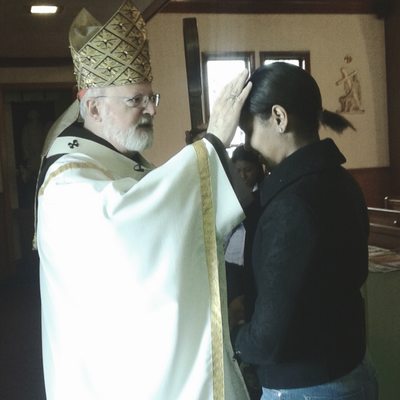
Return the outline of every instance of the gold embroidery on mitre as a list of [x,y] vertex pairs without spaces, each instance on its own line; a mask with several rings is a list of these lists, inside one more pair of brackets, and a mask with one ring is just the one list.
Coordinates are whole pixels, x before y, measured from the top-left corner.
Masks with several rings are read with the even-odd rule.
[[152,81],[152,76],[146,29],[145,24],[140,12],[131,1],[127,0],[122,5],[103,27],[87,10],[83,9],[74,20],[70,29],[69,37],[70,47],[74,65],[74,73],[76,77],[79,90],[92,87],[104,87],[113,85],[117,86]]

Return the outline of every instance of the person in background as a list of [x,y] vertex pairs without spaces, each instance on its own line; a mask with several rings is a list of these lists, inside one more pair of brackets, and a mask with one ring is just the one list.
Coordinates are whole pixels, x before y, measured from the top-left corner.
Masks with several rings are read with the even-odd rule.
[[[234,229],[229,236],[225,251],[225,257],[229,313],[230,323],[235,325],[235,321],[247,321],[251,315],[252,311],[251,306],[254,300],[255,292],[251,263],[251,250],[255,229],[260,212],[259,193],[258,188],[264,177],[264,168],[259,156],[254,150],[245,148],[245,145],[240,145],[233,151],[231,159],[237,171],[247,186],[251,190],[255,200],[247,210],[246,215],[246,219]],[[248,389],[251,399],[259,399],[260,387],[253,366],[242,362],[240,367]]]
[[262,181],[265,174],[264,167],[262,163],[259,155],[252,149],[248,148],[244,145],[240,145],[235,148],[232,154],[231,159],[237,170],[239,174],[245,182],[248,187],[254,192],[258,191],[258,186]]
[[231,346],[228,325],[222,242],[226,236],[244,217],[243,210],[251,200],[251,194],[229,163],[225,147],[230,143],[238,123],[240,110],[252,84],[244,86],[249,73],[245,70],[225,88],[215,106],[205,138],[185,148],[162,166],[155,168],[139,154],[152,144],[153,121],[161,97],[153,91],[151,69],[145,25],[142,17],[131,1],[125,1],[103,27],[88,11],[83,10],[72,23],[69,37],[80,97],[53,125],[46,141],[38,180],[36,242],[40,258],[40,278],[44,375],[47,400],[187,400],[248,400],[248,394]]
[[364,303],[360,290],[368,275],[368,241],[369,227],[367,209],[361,190],[350,174],[341,166],[347,161],[330,138],[320,140],[319,129],[321,123],[339,133],[348,128],[354,129],[351,123],[338,114],[324,110],[318,85],[310,74],[298,67],[286,63],[278,62],[257,69],[249,79],[252,89],[242,109],[240,125],[250,138],[251,146],[265,158],[271,171],[260,186],[261,216],[257,225],[252,251],[252,264],[256,289],[255,308],[250,320],[237,323],[232,332],[232,339],[237,357],[243,361],[256,365],[258,378],[262,386],[262,400],[311,399],[336,400],[340,399],[367,400],[378,400],[377,383],[373,368],[366,356],[366,329]]
[[208,127],[206,123],[202,123],[194,129],[189,130],[185,131],[185,142],[188,146],[188,144],[192,144],[196,141],[200,140],[206,136],[207,130]]
[[[251,268],[251,259],[248,252],[251,251],[252,238],[259,213],[259,185],[262,181],[264,177],[264,167],[258,154],[253,149],[246,149],[245,145],[240,145],[233,151],[231,159],[238,173],[242,178],[246,185],[253,193],[254,201],[248,209],[246,213],[246,219],[231,232],[227,241],[225,252],[225,258],[227,270],[228,305],[234,300],[244,295],[246,268]],[[244,310],[237,310],[244,317]],[[231,312],[234,312],[235,306],[231,306]],[[242,304],[235,301],[237,305]],[[234,320],[239,319],[236,316]]]

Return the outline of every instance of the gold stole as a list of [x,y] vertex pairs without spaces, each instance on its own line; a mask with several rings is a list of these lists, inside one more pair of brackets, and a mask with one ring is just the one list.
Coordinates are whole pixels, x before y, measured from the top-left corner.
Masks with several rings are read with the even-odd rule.
[[200,179],[200,186],[202,209],[204,239],[209,282],[211,310],[212,361],[213,371],[213,400],[224,400],[224,371],[223,348],[223,339],[222,324],[221,305],[219,281],[219,273],[214,210],[212,198],[211,181],[208,160],[209,158],[206,146],[202,140],[195,142],[193,145],[196,152]]

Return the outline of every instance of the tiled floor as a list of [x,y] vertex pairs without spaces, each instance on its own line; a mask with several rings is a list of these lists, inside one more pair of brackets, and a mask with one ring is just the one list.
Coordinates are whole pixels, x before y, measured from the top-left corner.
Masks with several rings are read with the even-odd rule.
[[28,279],[21,279],[0,283],[0,400],[45,400],[45,396],[42,371],[40,325],[40,301],[38,280],[35,276]]

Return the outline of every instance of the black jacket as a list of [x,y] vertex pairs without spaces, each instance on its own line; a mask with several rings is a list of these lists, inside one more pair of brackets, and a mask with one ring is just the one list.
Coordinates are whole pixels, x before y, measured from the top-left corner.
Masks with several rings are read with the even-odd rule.
[[360,291],[368,272],[368,234],[369,228],[367,210],[361,191],[349,173],[340,165],[346,161],[331,139],[327,139],[303,147],[282,161],[264,181],[260,189],[262,213],[256,231],[252,253],[252,261],[257,293],[254,312],[250,322],[241,326],[234,334],[234,347],[242,360],[256,365],[261,385],[268,388],[288,388],[312,386],[331,381],[351,371],[362,359],[366,349],[364,306]]

